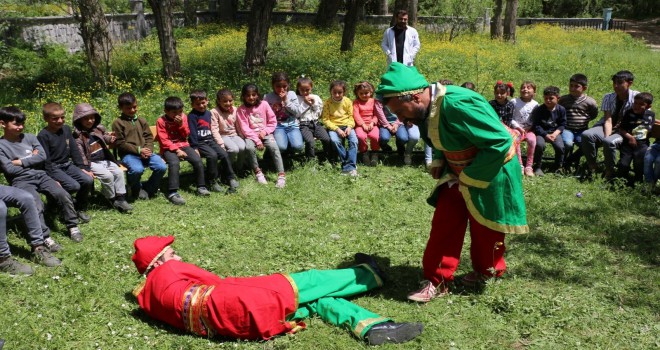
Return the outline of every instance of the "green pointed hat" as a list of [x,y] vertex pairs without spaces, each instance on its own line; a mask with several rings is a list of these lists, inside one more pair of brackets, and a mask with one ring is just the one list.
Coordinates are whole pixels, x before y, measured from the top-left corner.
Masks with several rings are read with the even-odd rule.
[[423,76],[418,71],[414,66],[407,66],[398,62],[393,62],[388,68],[387,72],[381,76],[381,81],[376,92],[386,98],[391,97],[407,95],[421,92],[430,85]]

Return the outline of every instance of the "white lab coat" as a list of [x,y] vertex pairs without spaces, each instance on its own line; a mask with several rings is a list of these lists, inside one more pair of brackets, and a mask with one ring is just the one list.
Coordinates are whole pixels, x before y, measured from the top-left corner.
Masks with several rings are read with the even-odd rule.
[[[414,66],[414,60],[421,46],[418,33],[414,28],[408,26],[405,35],[403,59],[403,64],[407,66]],[[397,56],[395,38],[393,27],[389,27],[384,31],[381,47],[387,58],[387,63],[388,65],[397,60]]]

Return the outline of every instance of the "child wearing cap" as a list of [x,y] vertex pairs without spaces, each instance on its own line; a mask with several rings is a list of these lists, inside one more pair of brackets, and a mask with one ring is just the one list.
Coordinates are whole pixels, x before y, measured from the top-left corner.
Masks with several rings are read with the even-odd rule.
[[72,119],[74,130],[73,134],[78,148],[83,158],[83,163],[89,167],[94,177],[100,181],[102,195],[111,202],[112,206],[121,212],[128,213],[134,209],[126,200],[126,186],[124,178],[124,172],[109,148],[114,145],[116,139],[113,133],[108,133],[105,128],[101,123],[101,116],[89,103],[82,103],[75,106]]

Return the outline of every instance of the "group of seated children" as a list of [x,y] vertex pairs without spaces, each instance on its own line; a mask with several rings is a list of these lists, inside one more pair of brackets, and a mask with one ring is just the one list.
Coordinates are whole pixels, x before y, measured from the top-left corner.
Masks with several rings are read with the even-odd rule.
[[[660,160],[657,159],[660,148],[658,138],[650,148],[651,131],[655,120],[655,114],[650,110],[654,97],[646,91],[642,93],[629,89],[634,79],[632,73],[623,70],[612,77],[614,93],[606,94],[601,105],[605,116],[590,129],[588,124],[598,116],[598,106],[595,100],[585,94],[589,82],[584,74],[575,74],[569,78],[569,94],[561,96],[559,87],[549,86],[543,90],[543,104],[538,104],[534,99],[536,85],[530,81],[524,81],[520,87],[520,97],[509,99],[514,93],[513,84],[499,81],[494,85],[494,98],[490,104],[513,135],[522,173],[526,176],[540,176],[544,174],[541,168],[542,157],[547,143],[551,144],[554,150],[554,163],[550,170],[562,173],[566,173],[579,167],[581,156],[586,155],[588,169],[584,172],[587,179],[597,169],[596,156],[596,146],[603,144],[605,163],[604,177],[609,180],[615,175],[614,168],[617,147],[620,153],[616,176],[629,180],[629,185],[644,180],[650,190],[654,188],[660,174]],[[523,141],[527,143],[527,151],[524,165],[520,145]],[[633,163],[634,176],[630,178],[631,162]]]

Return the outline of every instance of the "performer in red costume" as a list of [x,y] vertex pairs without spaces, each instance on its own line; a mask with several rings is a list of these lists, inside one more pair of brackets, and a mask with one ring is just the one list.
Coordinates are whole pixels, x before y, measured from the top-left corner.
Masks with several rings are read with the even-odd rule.
[[141,308],[151,317],[196,334],[211,337],[217,335],[241,339],[267,340],[279,334],[292,333],[307,327],[300,320],[315,314],[328,323],[348,328],[358,337],[371,345],[406,342],[421,334],[423,327],[421,323],[397,323],[360,307],[343,299],[383,285],[382,272],[370,255],[358,253],[356,259],[359,265],[350,268],[333,270],[312,270],[289,274],[277,274],[256,277],[222,278],[194,265],[182,262],[171,247],[175,237],[148,236],[134,241],[135,253],[132,258],[139,272],[147,279],[133,291]]

